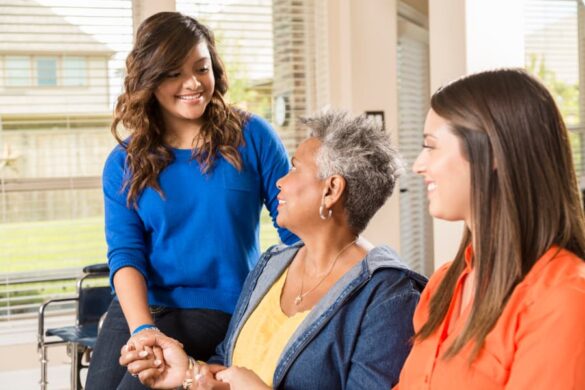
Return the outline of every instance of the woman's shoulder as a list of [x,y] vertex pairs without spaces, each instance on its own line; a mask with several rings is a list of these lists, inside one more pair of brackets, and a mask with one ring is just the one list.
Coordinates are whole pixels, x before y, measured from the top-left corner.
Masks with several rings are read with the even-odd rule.
[[432,274],[429,279],[427,286],[428,289],[435,289],[442,282],[446,275],[449,269],[453,263],[453,261],[448,261],[437,268]]
[[[524,290],[527,297],[526,301],[536,301],[541,299],[545,295],[550,299],[556,299],[561,300],[568,295],[572,295],[580,298],[585,307],[585,261],[574,253],[565,249],[554,247],[546,252],[535,264],[519,287]],[[559,300],[559,304],[563,303]]]
[[545,322],[558,331],[560,326],[559,322],[560,318],[565,331],[570,328],[582,334],[582,325],[585,320],[585,262],[572,252],[556,247],[546,252],[535,264],[524,280],[517,286],[508,302],[506,309],[518,317],[517,323],[524,324],[529,328],[531,324],[537,324],[546,328]]
[[243,122],[243,129],[244,137],[249,138],[258,142],[266,141],[266,140],[270,141],[278,139],[278,135],[270,123],[264,118],[256,114],[251,113],[247,113]]
[[125,146],[129,143],[129,138],[124,140],[122,144],[118,144],[114,146],[114,147],[110,152],[105,162],[104,167],[105,172],[109,171],[113,169],[118,170],[123,170],[126,162],[127,152]]
[[366,266],[371,274],[372,281],[377,281],[391,288],[398,286],[408,286],[408,290],[416,293],[420,293],[427,283],[427,278],[423,275],[415,271],[401,259],[397,253],[389,247],[385,245],[373,248],[368,254],[365,260]]

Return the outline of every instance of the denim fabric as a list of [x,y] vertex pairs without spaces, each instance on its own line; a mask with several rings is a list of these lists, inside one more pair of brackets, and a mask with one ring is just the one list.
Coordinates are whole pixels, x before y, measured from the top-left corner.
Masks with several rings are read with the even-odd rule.
[[[114,299],[109,309],[92,355],[86,386],[86,390],[103,390],[108,389],[137,390],[148,389],[135,378],[128,374],[125,367],[119,365],[118,361],[122,347],[130,337],[129,329],[118,300]],[[218,343],[223,339],[230,320],[230,315],[223,312],[212,310],[192,309],[188,310],[159,307],[151,307],[151,313],[157,327],[165,334],[181,341],[187,353],[197,359],[205,360],[211,356]]]
[[[386,246],[373,248],[364,259],[345,274],[329,291],[310,312],[291,338],[280,356],[273,379],[273,387],[279,389],[388,389],[397,383],[401,368],[411,348],[410,340],[413,335],[412,316],[427,279],[407,267],[393,250]],[[225,340],[217,349],[210,362],[231,365],[236,340],[245,322],[275,281],[287,268],[302,244],[298,243],[289,247],[281,245],[270,248],[261,258],[246,280]]]

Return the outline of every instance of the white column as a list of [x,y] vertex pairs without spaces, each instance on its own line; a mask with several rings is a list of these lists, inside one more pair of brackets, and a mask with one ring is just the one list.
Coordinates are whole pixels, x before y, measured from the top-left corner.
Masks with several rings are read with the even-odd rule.
[[[329,78],[331,103],[333,107],[348,109],[355,114],[360,114],[366,111],[384,111],[386,129],[392,133],[393,141],[398,144],[397,123],[397,45],[397,8],[395,0],[370,0],[366,1],[344,0],[328,0],[328,11],[330,71]],[[374,216],[363,236],[375,244],[389,244],[398,251],[400,246],[400,234],[398,193],[395,193],[381,210]]]
[[175,0],[132,0],[133,23],[134,37],[136,34],[136,32],[141,22],[150,16],[156,13],[166,11],[176,11],[176,4]]

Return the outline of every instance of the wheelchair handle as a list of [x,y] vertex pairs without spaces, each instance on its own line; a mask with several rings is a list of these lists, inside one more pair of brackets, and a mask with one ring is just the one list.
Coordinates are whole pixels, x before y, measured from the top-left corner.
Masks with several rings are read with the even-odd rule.
[[105,274],[109,273],[109,267],[107,263],[98,263],[100,264],[95,264],[86,266],[82,269],[85,274]]

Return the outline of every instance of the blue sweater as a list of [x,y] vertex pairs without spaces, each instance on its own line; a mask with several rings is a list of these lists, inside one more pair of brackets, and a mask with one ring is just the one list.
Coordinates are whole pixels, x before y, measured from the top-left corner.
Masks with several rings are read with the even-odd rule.
[[[219,155],[212,170],[206,174],[201,173],[200,165],[191,158],[191,150],[173,149],[175,160],[160,173],[158,181],[164,193],[164,199],[152,188],[145,189],[138,199],[138,208],[127,207],[127,191],[122,191],[123,182],[128,173],[125,163],[126,151],[118,145],[107,159],[103,173],[106,237],[112,287],[114,274],[123,267],[133,267],[143,275],[147,283],[149,304],[174,308],[198,308],[219,310],[229,313],[233,311],[246,276],[259,258],[259,220],[262,204],[266,204],[275,225],[278,203],[276,181],[288,172],[289,162],[284,146],[268,123],[256,116],[252,116],[243,127],[244,143],[239,149],[244,167],[240,172]],[[277,228],[283,243],[293,243],[298,239],[288,231]]]

